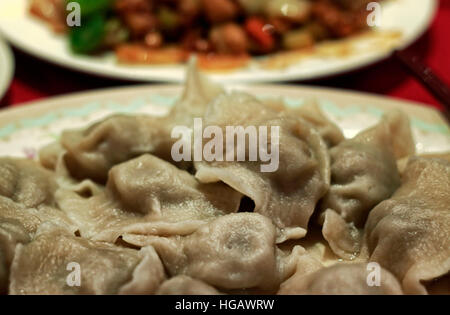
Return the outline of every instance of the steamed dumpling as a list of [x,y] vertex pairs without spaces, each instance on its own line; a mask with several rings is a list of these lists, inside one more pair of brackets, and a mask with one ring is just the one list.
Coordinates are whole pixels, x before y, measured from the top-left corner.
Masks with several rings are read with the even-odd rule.
[[[429,153],[421,154],[417,155],[417,156],[425,158],[435,158],[442,159],[446,160],[450,162],[450,152],[436,152],[434,153]],[[406,168],[411,157],[409,156],[408,156],[397,161],[397,166],[401,175],[403,175]]]
[[388,271],[382,268],[380,270],[380,279],[379,286],[375,285],[369,286],[368,281],[371,270],[367,268],[367,264],[363,263],[353,264],[355,263],[339,263],[333,266],[325,268],[319,268],[312,272],[308,272],[295,275],[281,285],[281,288],[278,294],[287,295],[295,294],[296,295],[302,295],[306,294],[313,295],[395,295],[402,294],[401,286],[396,278]]
[[276,290],[281,282],[293,273],[297,254],[297,249],[289,256],[280,251],[276,245],[278,231],[269,219],[256,213],[238,213],[220,217],[208,224],[202,226],[192,234],[184,237],[165,238],[161,237],[146,237],[131,235],[124,235],[124,241],[140,246],[149,245],[154,246],[162,260],[170,276],[185,275],[198,279],[216,287],[227,290],[248,288],[269,291]]
[[93,125],[86,130],[66,131],[62,133],[61,144],[67,152],[64,157],[65,162],[72,176],[79,179],[89,178],[101,182],[106,180],[109,169],[116,165],[145,153],[151,153],[166,159],[170,158],[170,149],[172,143],[164,122],[161,118],[143,115],[137,116],[116,115],[108,118],[103,121]]
[[167,280],[163,283],[161,285],[156,293],[156,294],[161,295],[218,295],[220,294],[218,290],[202,281],[186,276],[180,275]]
[[34,161],[30,160],[11,158],[0,158],[0,220],[13,220],[19,223],[31,237],[35,233],[37,229],[42,223],[50,221],[74,231],[76,230],[73,224],[64,213],[55,207],[56,203],[54,199],[54,195],[58,187],[54,173],[44,168]]
[[356,227],[353,222],[348,223],[335,211],[331,209],[328,209],[323,213],[324,219],[322,230],[323,237],[327,242],[333,252],[340,257],[349,260],[353,260],[359,257],[361,249],[361,230]]
[[[269,144],[279,141],[279,161],[278,168],[273,172],[261,172],[261,165],[266,164],[262,162],[248,162],[249,152],[249,145],[245,147],[246,162],[236,161],[236,153],[239,149],[237,141],[235,145],[235,161],[204,161],[195,163],[196,177],[202,182],[208,183],[221,181],[253,200],[255,204],[254,211],[272,219],[276,226],[285,230],[287,239],[304,237],[309,219],[313,212],[318,200],[322,197],[328,188],[329,180],[329,159],[327,151],[327,146],[316,130],[305,121],[300,118],[288,117],[282,113],[278,114],[269,107],[249,95],[242,93],[234,93],[229,95],[221,95],[208,108],[204,117],[204,127],[211,126],[219,126],[226,136],[226,126],[241,126],[245,128],[249,126],[266,126]],[[272,139],[271,132],[272,127],[279,127],[279,137]],[[224,136],[223,156],[226,157],[226,140]]]
[[345,138],[340,128],[328,118],[319,105],[316,99],[308,99],[300,108],[291,108],[287,106],[282,98],[269,98],[263,100],[264,104],[271,108],[272,110],[288,117],[299,117],[305,120],[313,126],[319,133],[329,147],[333,147],[343,141]]
[[321,210],[320,221],[323,225],[323,234],[336,254],[349,260],[358,255],[360,248],[360,237],[358,229],[363,227],[370,210],[380,202],[390,197],[400,185],[400,175],[397,167],[396,152],[406,152],[406,146],[400,147],[396,144],[403,140],[408,143],[408,132],[397,134],[392,132],[394,122],[398,122],[397,128],[406,130],[409,125],[402,124],[403,119],[401,114],[395,112],[385,116],[378,125],[362,132],[352,139],[346,140],[330,150],[331,162],[331,185],[330,189],[321,202]]
[[110,117],[87,128],[82,130],[65,131],[62,135],[61,142],[62,148],[56,145],[52,145],[44,149],[41,154],[42,164],[51,166],[55,165],[56,155],[65,153],[64,160],[72,176],[78,179],[92,179],[102,183],[106,181],[108,172],[113,166],[146,153],[150,153],[173,163],[171,156],[171,148],[174,142],[171,136],[172,128],[177,125],[191,125],[194,117],[201,117],[204,113],[207,104],[224,91],[221,87],[209,81],[196,71],[194,63],[188,70],[186,85],[182,98],[177,102],[167,117],[156,117],[144,115],[129,116],[125,115],[118,115]]
[[14,257],[15,249],[18,244],[24,244],[30,242],[31,238],[23,226],[18,221],[11,219],[0,219],[0,294],[4,294],[7,293],[8,286],[9,282],[9,276],[10,266]]
[[332,180],[330,189],[320,205],[323,210],[332,209],[339,213],[346,222],[352,222],[359,227],[363,226],[370,210],[381,201],[390,197],[400,185],[400,177],[397,167],[389,127],[383,120],[381,123],[372,128],[362,132],[352,139],[347,140],[330,150],[331,162],[331,172]]
[[316,128],[329,147],[335,146],[345,140],[344,136],[340,128],[335,124],[331,121],[327,117],[318,104],[316,100],[309,100],[309,101],[298,109],[291,109],[287,114],[296,114],[310,123]]
[[29,242],[34,236],[37,230],[43,223],[52,222],[74,233],[78,229],[61,210],[45,205],[41,205],[37,208],[28,208],[24,205],[16,202],[6,197],[0,196],[0,294],[6,293],[8,282],[10,266],[15,254],[15,249],[18,244],[24,244]]
[[57,188],[56,182],[53,174],[49,171],[45,169],[37,163],[31,160],[8,158],[0,158],[0,195],[9,198],[15,202],[22,204],[26,207],[33,208],[42,205],[54,205],[54,193]]
[[[15,256],[11,268],[9,294],[114,294],[118,293],[125,294],[150,294],[155,292],[165,277],[163,266],[153,248],[149,247],[143,248],[139,251],[133,249],[123,248],[110,244],[91,241],[70,235],[64,230],[45,225],[41,227],[36,237],[31,243],[17,246]],[[81,279],[79,287],[76,282],[69,285],[67,281],[74,267],[69,265],[71,263],[78,263]]]
[[63,227],[74,232],[77,230],[76,225],[69,219],[65,213],[60,210],[53,207],[45,206],[44,205],[37,208],[28,208],[21,204],[15,202],[8,198],[0,196],[0,220],[12,220],[19,223],[32,238],[40,225],[46,222],[52,222],[56,225]]
[[193,118],[202,117],[207,109],[209,103],[213,101],[218,96],[225,93],[223,87],[217,84],[197,71],[195,60],[191,60],[187,72],[184,90],[180,99],[174,106],[169,114],[167,119],[170,124],[170,129],[176,125],[191,126],[193,122]]
[[238,211],[242,195],[221,183],[213,184],[201,184],[189,173],[179,169],[169,163],[150,155],[144,155],[114,167],[109,174],[109,178],[105,192],[89,198],[84,198],[72,191],[62,189],[57,192],[56,196],[58,204],[79,227],[81,236],[98,240],[114,242],[124,233],[129,233],[157,235],[183,235],[191,233],[201,225],[218,216]]
[[391,137],[392,147],[393,152],[397,160],[406,157],[414,155],[416,150],[415,147],[415,143],[410,123],[409,117],[403,112],[399,110],[393,110],[386,113],[383,118],[389,129]]
[[422,282],[444,277],[450,270],[450,213],[449,209],[450,201],[450,162],[444,159],[428,158],[412,158],[404,172],[402,185],[390,199],[383,202],[371,211],[365,227],[365,236],[371,261],[378,262],[400,279],[405,293],[420,294],[427,292]]

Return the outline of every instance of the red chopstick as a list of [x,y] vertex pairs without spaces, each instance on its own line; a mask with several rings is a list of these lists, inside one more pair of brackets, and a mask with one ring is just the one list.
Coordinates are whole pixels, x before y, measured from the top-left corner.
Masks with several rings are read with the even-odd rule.
[[406,50],[398,50],[400,51],[395,51],[394,55],[405,67],[411,73],[431,92],[438,101],[442,103],[445,109],[444,114],[449,122],[450,120],[450,90],[449,86],[445,83],[435,74],[431,68],[427,66],[422,62],[418,56],[411,53]]

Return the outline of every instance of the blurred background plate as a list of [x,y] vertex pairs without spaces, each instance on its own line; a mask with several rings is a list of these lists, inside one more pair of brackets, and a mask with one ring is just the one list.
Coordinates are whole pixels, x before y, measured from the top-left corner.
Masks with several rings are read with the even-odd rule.
[[[269,82],[299,80],[308,80],[331,76],[355,70],[377,62],[388,57],[394,49],[403,48],[409,45],[422,35],[430,25],[437,8],[437,0],[388,0],[383,3],[383,11],[382,24],[377,33],[385,35],[361,36],[357,39],[345,43],[345,50],[329,45],[317,50],[321,53],[304,56],[283,69],[277,68],[270,70],[261,66],[262,60],[255,60],[249,67],[226,73],[214,74],[213,77],[222,82]],[[62,36],[55,35],[50,28],[28,15],[28,0],[0,0],[0,31],[12,44],[28,53],[53,63],[79,71],[100,76],[137,81],[154,81],[181,82],[183,78],[184,66],[180,65],[164,66],[126,66],[117,64],[113,54],[97,57],[75,56],[69,50],[66,39]],[[338,56],[332,51],[352,51],[352,53]]]
[[[176,101],[181,92],[181,86],[165,85],[153,85],[149,86],[119,88],[80,93],[45,100],[6,110],[0,111],[0,155],[7,155],[34,158],[41,147],[59,138],[62,130],[83,127],[93,122],[115,113],[164,115]],[[282,98],[289,107],[300,107],[308,98],[315,97],[325,114],[342,128],[347,138],[355,136],[358,132],[377,123],[385,111],[395,109],[400,109],[409,115],[418,153],[450,151],[450,127],[437,110],[415,103],[399,101],[394,99],[366,94],[332,89],[312,87],[297,87],[278,85],[237,85],[228,87],[228,89],[243,90],[264,99],[278,97]]]
[[3,41],[0,36],[0,101],[7,91],[11,82],[14,70],[14,58],[11,50],[7,44]]

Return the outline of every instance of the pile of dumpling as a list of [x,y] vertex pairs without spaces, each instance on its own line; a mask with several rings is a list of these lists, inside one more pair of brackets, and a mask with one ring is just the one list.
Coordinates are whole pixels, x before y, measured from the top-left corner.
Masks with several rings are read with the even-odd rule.
[[[61,140],[41,150],[39,162],[8,158],[0,158],[0,293],[19,294],[361,294],[403,294],[450,293],[450,154],[415,157],[415,147],[407,116],[399,112],[387,113],[377,125],[348,140],[313,102],[298,109],[288,109],[278,100],[263,101],[242,92],[227,93],[191,69],[181,98],[167,117],[135,116],[113,116],[82,130],[63,132]],[[179,125],[191,126],[195,117],[203,118],[204,126],[280,126],[279,168],[276,172],[262,173],[256,162],[173,162],[170,149],[176,140],[171,137],[172,127]],[[71,262],[79,265],[81,280],[76,286],[68,283]],[[368,280],[373,269],[369,266],[378,266],[379,280],[375,285]]]

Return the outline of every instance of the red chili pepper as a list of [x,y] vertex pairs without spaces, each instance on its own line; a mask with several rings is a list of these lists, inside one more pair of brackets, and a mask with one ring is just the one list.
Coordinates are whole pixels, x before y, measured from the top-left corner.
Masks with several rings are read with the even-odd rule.
[[271,34],[264,30],[266,24],[261,18],[253,17],[246,20],[245,27],[247,33],[260,45],[262,49],[268,51],[272,50],[275,44],[275,39]]

